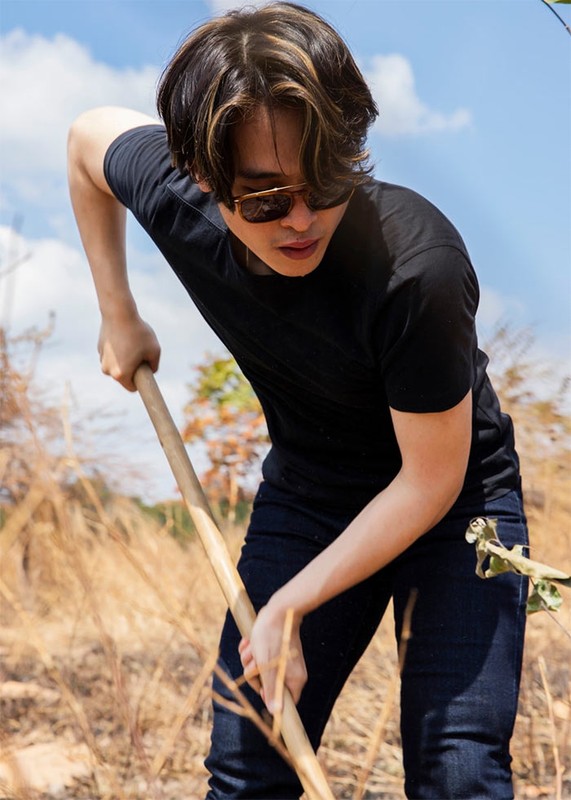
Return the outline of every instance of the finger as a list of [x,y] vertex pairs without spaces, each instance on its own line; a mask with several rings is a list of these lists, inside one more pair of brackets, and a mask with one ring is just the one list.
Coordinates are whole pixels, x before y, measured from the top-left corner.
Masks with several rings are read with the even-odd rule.
[[124,365],[120,366],[115,357],[104,348],[100,360],[100,364],[102,373],[109,376],[129,391],[134,392],[136,389],[133,380],[134,371]]
[[278,709],[275,696],[275,683],[276,669],[269,669],[261,672],[261,695],[270,714],[274,714]]
[[254,677],[249,680],[247,680],[248,685],[258,694],[262,694],[262,686],[259,677]]
[[117,366],[110,366],[102,362],[101,370],[105,375],[109,376],[124,388],[131,392],[135,391],[135,386],[132,380],[132,375],[129,376]]
[[110,371],[111,377],[115,380],[124,388],[131,392],[136,392],[136,387],[133,380],[134,373],[129,374],[118,367]]
[[154,352],[147,357],[147,361],[153,373],[155,373],[158,371],[160,359],[160,349],[158,352]]
[[260,671],[254,659],[250,658],[245,664],[243,662],[243,673],[246,680],[250,681],[254,679],[259,679]]
[[242,665],[244,667],[252,661],[253,655],[250,645],[246,644],[239,650],[239,654]]
[[259,675],[259,671],[254,661],[252,661],[250,665],[244,669],[243,674],[245,680],[248,684],[255,692],[260,693],[262,688],[262,686]]
[[258,667],[252,655],[247,657],[242,657],[241,660],[243,672],[245,677],[249,678],[259,674]]
[[261,685],[258,668],[251,650],[250,643],[248,639],[242,639],[238,648],[242,665],[244,678],[253,690],[260,693]]

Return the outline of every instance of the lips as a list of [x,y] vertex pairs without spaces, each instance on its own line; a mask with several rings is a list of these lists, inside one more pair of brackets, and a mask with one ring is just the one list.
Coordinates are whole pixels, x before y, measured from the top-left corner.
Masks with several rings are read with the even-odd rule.
[[319,244],[319,239],[310,239],[308,240],[292,242],[285,245],[280,245],[279,250],[287,257],[295,260],[299,260],[311,257],[315,252]]

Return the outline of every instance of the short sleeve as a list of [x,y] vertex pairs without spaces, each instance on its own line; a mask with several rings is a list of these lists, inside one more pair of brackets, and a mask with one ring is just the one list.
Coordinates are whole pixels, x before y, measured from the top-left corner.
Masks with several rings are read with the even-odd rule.
[[174,171],[171,163],[164,126],[159,125],[147,125],[126,131],[113,141],[106,153],[104,161],[104,171],[105,177],[113,193],[121,203],[131,210],[135,217],[142,222],[151,217],[163,194],[165,182]]
[[474,383],[477,353],[475,318],[479,295],[477,281],[472,267],[464,253],[452,246],[435,246],[416,255],[396,269],[390,281],[386,300],[380,310],[379,325],[380,364],[386,395],[390,406],[396,410],[417,413],[440,412],[453,407],[466,395]]

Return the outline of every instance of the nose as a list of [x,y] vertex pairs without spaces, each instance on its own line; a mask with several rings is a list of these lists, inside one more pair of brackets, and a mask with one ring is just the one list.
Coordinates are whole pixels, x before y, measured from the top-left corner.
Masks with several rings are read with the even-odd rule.
[[305,201],[303,194],[300,193],[293,196],[293,204],[288,214],[281,219],[282,226],[294,229],[296,231],[301,232],[307,230],[316,219],[316,212],[309,208]]

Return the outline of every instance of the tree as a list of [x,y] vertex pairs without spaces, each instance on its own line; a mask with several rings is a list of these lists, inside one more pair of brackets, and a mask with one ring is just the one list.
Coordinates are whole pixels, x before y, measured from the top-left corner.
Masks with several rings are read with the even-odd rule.
[[237,505],[241,499],[250,500],[252,496],[251,474],[258,466],[267,449],[269,440],[261,406],[250,385],[231,355],[217,356],[207,354],[204,362],[196,367],[198,375],[196,382],[190,387],[191,397],[184,410],[185,422],[182,434],[184,442],[200,442],[204,445],[210,465],[201,477],[210,499],[219,503],[227,502],[227,518],[230,523],[235,522]]

